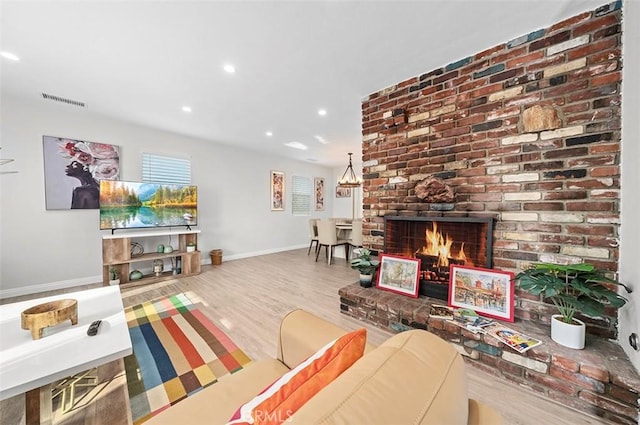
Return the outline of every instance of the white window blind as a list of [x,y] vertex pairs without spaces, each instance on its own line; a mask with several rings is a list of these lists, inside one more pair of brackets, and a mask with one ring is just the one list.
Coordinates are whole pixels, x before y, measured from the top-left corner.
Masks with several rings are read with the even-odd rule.
[[296,176],[292,176],[292,215],[310,215],[312,185],[311,179],[306,177]]
[[191,163],[189,158],[179,157],[175,157],[146,153],[142,153],[142,182],[157,182],[181,184],[191,184]]

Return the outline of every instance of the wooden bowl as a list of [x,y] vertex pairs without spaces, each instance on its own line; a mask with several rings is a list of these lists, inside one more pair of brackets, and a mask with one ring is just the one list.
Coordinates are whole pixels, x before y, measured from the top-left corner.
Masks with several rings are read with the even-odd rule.
[[72,326],[78,323],[77,309],[77,300],[73,299],[64,299],[37,305],[29,308],[21,313],[21,325],[22,329],[31,331],[32,340],[41,339],[44,328],[56,325],[67,320],[71,320]]

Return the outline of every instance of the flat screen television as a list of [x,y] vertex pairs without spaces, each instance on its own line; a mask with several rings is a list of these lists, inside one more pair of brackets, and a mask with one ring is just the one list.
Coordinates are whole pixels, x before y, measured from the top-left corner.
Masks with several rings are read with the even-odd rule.
[[197,224],[197,186],[189,185],[102,180],[100,184],[100,230],[107,230],[178,226],[193,226]]

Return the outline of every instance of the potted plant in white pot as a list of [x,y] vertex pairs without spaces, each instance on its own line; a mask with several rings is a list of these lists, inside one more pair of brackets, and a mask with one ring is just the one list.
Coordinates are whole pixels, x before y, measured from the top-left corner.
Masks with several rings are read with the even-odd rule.
[[109,269],[109,284],[112,285],[119,285],[120,283],[119,275],[117,270],[114,266]]
[[364,248],[360,248],[358,253],[358,257],[351,260],[351,268],[360,271],[360,285],[364,287],[371,287],[372,285],[373,276],[379,264],[378,260],[371,259],[371,250]]
[[624,285],[612,279],[607,278],[604,271],[597,269],[594,265],[586,263],[563,265],[543,263],[533,265],[517,274],[515,278],[520,288],[534,295],[540,295],[544,298],[551,300],[560,313],[551,317],[551,338],[560,344],[575,349],[584,349],[585,333],[585,324],[573,316],[578,312],[590,317],[596,317],[602,315],[606,306],[621,307],[626,303],[626,299],[606,285]]

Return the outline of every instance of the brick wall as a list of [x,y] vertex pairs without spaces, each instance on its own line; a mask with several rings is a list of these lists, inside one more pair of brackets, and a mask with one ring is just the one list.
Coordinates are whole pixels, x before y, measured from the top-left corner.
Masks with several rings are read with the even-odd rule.
[[[617,270],[618,251],[616,244],[619,228],[621,121],[620,95],[621,75],[621,2],[615,2],[514,39],[371,94],[362,104],[365,245],[376,250],[383,249],[384,215],[414,215],[493,216],[496,220],[493,267],[518,271],[525,263],[579,258],[613,272]],[[443,213],[432,211],[414,195],[414,185],[431,176],[441,178],[454,189],[456,196],[455,210]],[[554,308],[525,293],[517,292],[516,317],[547,324]],[[586,319],[589,333],[615,338],[615,311],[610,311],[601,319]]]

